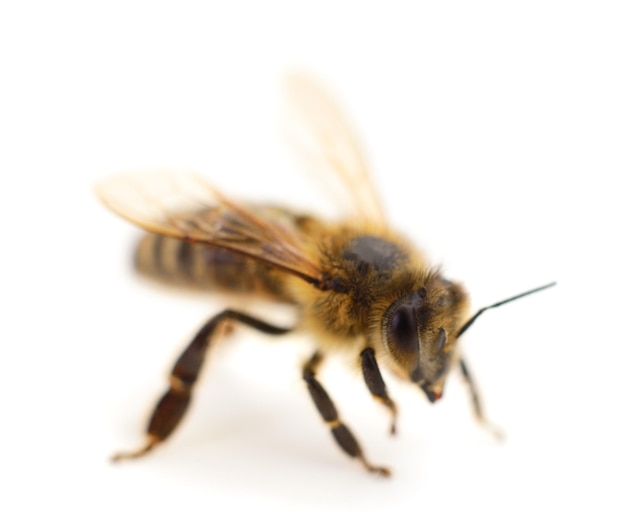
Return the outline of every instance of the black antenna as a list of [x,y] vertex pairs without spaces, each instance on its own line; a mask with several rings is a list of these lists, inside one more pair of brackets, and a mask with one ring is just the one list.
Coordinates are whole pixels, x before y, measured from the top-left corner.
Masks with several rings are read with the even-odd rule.
[[528,295],[538,292],[556,285],[556,282],[552,282],[542,286],[522,293],[491,305],[480,309],[463,325],[456,335],[457,339],[467,330],[482,313],[489,309],[495,308]]

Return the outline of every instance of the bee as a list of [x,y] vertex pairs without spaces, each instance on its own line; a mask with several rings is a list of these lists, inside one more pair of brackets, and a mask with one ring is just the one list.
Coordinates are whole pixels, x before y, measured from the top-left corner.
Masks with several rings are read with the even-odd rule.
[[106,181],[98,189],[99,198],[114,212],[148,231],[136,250],[136,266],[140,272],[162,280],[209,289],[260,295],[273,301],[294,304],[298,319],[293,327],[277,326],[240,310],[225,309],[212,317],[202,326],[174,364],[167,389],[154,408],[147,428],[145,443],[137,450],[115,454],[113,461],[141,457],[166,440],[177,427],[189,408],[196,382],[215,337],[227,327],[244,325],[266,334],[279,336],[298,330],[310,334],[318,346],[302,368],[302,377],[314,404],[341,450],[375,474],[389,477],[390,469],[370,462],[358,441],[344,421],[318,375],[328,353],[351,353],[361,369],[364,381],[373,398],[385,407],[391,418],[390,433],[396,432],[397,407],[387,389],[380,367],[417,386],[431,403],[441,399],[449,371],[458,367],[468,386],[476,420],[488,427],[474,380],[457,344],[460,337],[484,311],[554,285],[554,282],[483,308],[470,317],[468,294],[461,283],[446,279],[439,268],[431,265],[423,253],[387,224],[359,144],[344,114],[320,86],[307,77],[294,76],[289,79],[288,92],[310,158],[349,194],[351,210],[342,221],[326,220],[277,206],[245,205],[227,197],[209,183],[193,173],[155,172],[119,176]]

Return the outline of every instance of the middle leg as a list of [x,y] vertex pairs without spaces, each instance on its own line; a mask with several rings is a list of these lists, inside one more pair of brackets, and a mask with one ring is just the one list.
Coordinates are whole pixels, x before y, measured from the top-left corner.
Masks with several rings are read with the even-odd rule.
[[303,378],[307,384],[309,392],[320,414],[325,422],[330,428],[332,434],[337,443],[345,453],[361,462],[367,470],[373,473],[384,476],[388,476],[392,473],[388,468],[379,466],[373,466],[367,461],[361,448],[356,439],[350,430],[340,419],[337,409],[324,388],[319,382],[316,377],[318,367],[322,360],[322,355],[317,352],[306,362],[303,371]]

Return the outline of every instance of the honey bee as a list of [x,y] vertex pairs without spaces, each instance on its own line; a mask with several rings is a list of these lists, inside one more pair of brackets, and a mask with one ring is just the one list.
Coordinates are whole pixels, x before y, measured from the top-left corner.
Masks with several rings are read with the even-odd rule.
[[440,400],[448,373],[457,366],[466,381],[477,420],[488,427],[473,378],[457,344],[460,337],[484,311],[554,285],[548,284],[486,307],[469,316],[469,295],[460,283],[446,279],[439,269],[431,265],[423,254],[387,224],[356,137],[343,113],[319,85],[304,76],[293,76],[288,84],[291,105],[307,137],[309,155],[351,195],[352,210],[342,222],[325,220],[278,206],[246,206],[227,197],[199,176],[189,173],[141,173],[117,177],[103,183],[98,189],[99,197],[111,210],[148,231],[136,250],[137,270],[158,279],[210,289],[253,294],[294,305],[299,318],[294,327],[280,327],[238,310],[226,309],[209,319],[185,348],[172,369],[168,388],[156,405],[148,425],[144,445],[137,450],[115,454],[113,461],[143,456],[172,435],[188,409],[196,381],[216,334],[226,326],[244,325],[270,335],[283,335],[298,330],[312,335],[318,347],[302,368],[302,377],[317,409],[340,448],[374,474],[390,476],[390,468],[371,463],[317,376],[328,352],[351,353],[360,365],[365,383],[373,398],[387,409],[391,418],[390,432],[395,434],[397,408],[386,387],[379,365],[420,388],[430,402]]

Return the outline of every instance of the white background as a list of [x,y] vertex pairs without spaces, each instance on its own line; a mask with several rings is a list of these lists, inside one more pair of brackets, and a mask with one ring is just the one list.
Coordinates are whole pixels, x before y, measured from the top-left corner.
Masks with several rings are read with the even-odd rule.
[[[133,524],[215,524],[270,521],[274,524],[544,524],[576,519],[581,523],[623,524],[625,475],[624,213],[626,114],[626,19],[621,2],[532,1],[520,2],[316,2],[114,2],[5,2],[0,9],[0,203],[2,238],[0,359],[2,524]],[[558,287],[486,314],[464,338],[464,348],[482,389],[488,414],[508,435],[500,445],[475,426],[458,375],[451,376],[444,399],[431,407],[415,389],[388,381],[401,410],[398,438],[387,438],[387,415],[371,401],[356,371],[332,363],[324,381],[373,462],[392,466],[395,477],[386,481],[368,475],[341,454],[317,416],[299,377],[299,365],[312,349],[302,340],[275,341],[244,331],[214,353],[189,418],[168,445],[143,460],[113,467],[106,458],[118,448],[138,446],[148,409],[164,387],[169,364],[195,328],[224,305],[214,298],[168,291],[136,279],[129,260],[137,231],[105,210],[94,197],[93,184],[112,173],[140,168],[194,168],[234,195],[299,203],[314,210],[325,198],[295,165],[280,136],[280,78],[294,68],[312,73],[330,86],[361,131],[390,220],[429,252],[452,278],[464,280],[476,308],[556,278]]]

